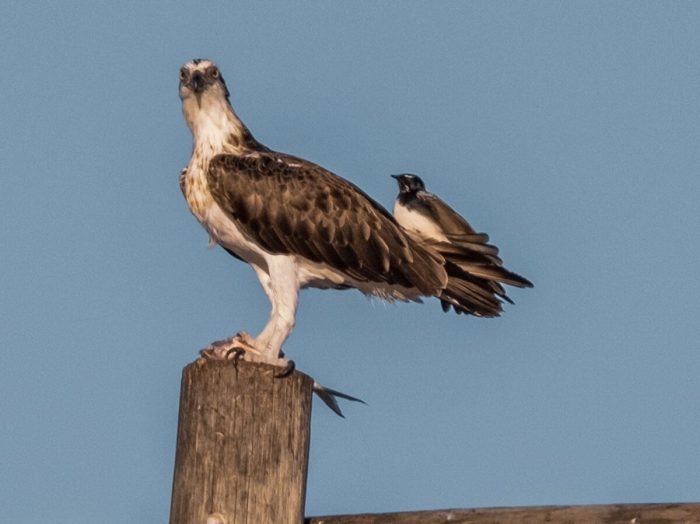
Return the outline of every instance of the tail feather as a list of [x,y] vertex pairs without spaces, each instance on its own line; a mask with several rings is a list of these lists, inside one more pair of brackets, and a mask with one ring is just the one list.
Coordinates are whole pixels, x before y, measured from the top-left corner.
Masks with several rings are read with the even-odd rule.
[[434,295],[440,299],[442,308],[446,313],[451,307],[459,314],[469,314],[482,317],[495,317],[500,315],[503,302],[514,303],[506,294],[503,284],[522,288],[534,286],[529,280],[504,268],[502,260],[498,256],[498,247],[488,244],[489,236],[482,233],[449,234],[446,241],[422,237],[416,233],[405,230],[414,242],[433,255],[427,259],[435,262],[435,255],[441,259],[447,276],[446,285]]
[[522,288],[533,287],[533,284],[527,279],[500,266],[489,265],[469,263],[451,259],[450,257],[445,257],[458,266],[466,273],[489,280],[499,282],[513,286]]
[[[454,237],[450,236],[449,242],[439,241],[433,241],[429,243],[443,255],[451,255],[459,257],[476,258],[485,259],[495,264],[502,264],[502,260],[498,257],[499,249],[495,246],[475,240],[451,240]],[[483,236],[488,239],[486,235]]]
[[315,382],[314,381],[313,391],[332,411],[342,418],[345,418],[336,399],[336,398],[340,398],[351,401],[366,404],[363,400],[324,386]]
[[[445,257],[448,276],[448,284],[439,297],[443,311],[447,312],[451,305],[457,314],[464,313],[482,317],[498,317],[502,311],[502,302],[514,303],[507,295],[502,283],[522,288],[534,286],[529,280],[504,268],[501,264],[488,263],[483,260],[477,263],[473,259],[481,256],[474,257],[472,253],[461,253],[456,256],[441,249],[440,253]],[[450,247],[455,250],[454,246]]]
[[447,302],[452,305],[457,312],[468,313],[476,316],[491,317],[499,316],[502,309],[501,302],[491,291],[487,286],[482,287],[484,283],[476,282],[471,282],[458,278],[451,277],[448,281],[448,286],[442,293],[440,298],[443,302]]

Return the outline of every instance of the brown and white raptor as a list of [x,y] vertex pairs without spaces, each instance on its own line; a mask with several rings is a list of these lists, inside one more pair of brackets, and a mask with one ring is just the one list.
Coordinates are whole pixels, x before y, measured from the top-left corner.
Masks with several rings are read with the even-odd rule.
[[307,160],[270,150],[255,139],[230,105],[228,89],[217,66],[211,60],[195,59],[181,67],[179,89],[184,115],[193,136],[192,156],[180,179],[181,189],[193,214],[206,230],[213,242],[252,267],[271,303],[270,320],[256,337],[241,332],[227,340],[214,343],[203,352],[211,358],[226,358],[233,352],[242,353],[243,359],[272,364],[289,370],[291,362],[284,357],[282,347],[294,325],[300,289],[311,287],[340,289],[355,288],[363,293],[391,301],[420,301],[421,297],[436,297],[461,311],[476,314],[492,311],[500,302],[497,290],[484,285],[428,242],[402,228],[390,213],[352,183]]

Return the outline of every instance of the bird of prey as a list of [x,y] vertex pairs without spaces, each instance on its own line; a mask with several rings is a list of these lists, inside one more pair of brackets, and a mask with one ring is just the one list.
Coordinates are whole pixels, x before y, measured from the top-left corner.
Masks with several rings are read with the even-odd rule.
[[[203,351],[207,357],[225,359],[234,354],[245,360],[268,363],[289,370],[292,364],[283,354],[282,347],[294,326],[299,292],[302,288],[343,289],[354,288],[365,294],[392,301],[420,301],[421,297],[437,297],[462,311],[486,315],[496,310],[496,304],[485,276],[476,277],[461,267],[461,261],[428,242],[402,228],[390,213],[352,183],[309,161],[271,150],[256,140],[231,106],[227,87],[218,67],[211,60],[195,59],[181,66],[179,89],[184,115],[193,136],[192,156],[180,179],[180,185],[191,211],[208,233],[212,241],[253,268],[271,304],[269,321],[255,338],[242,331],[227,340],[214,343]],[[496,257],[488,251],[484,256]]]
[[522,288],[534,286],[529,280],[504,268],[497,247],[490,244],[488,235],[476,232],[466,220],[436,195],[427,192],[423,180],[415,174],[391,175],[398,181],[399,193],[395,201],[393,215],[402,228],[423,244],[431,247],[444,257],[448,271],[448,285],[440,298],[443,310],[447,312],[451,305],[457,313],[465,313],[483,317],[493,317],[500,315],[502,299],[511,303],[501,283]]

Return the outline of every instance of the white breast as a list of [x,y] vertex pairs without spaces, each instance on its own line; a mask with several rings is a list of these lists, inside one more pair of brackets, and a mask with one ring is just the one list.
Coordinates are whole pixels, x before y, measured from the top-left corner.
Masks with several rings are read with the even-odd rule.
[[417,234],[422,238],[430,239],[440,241],[447,241],[447,238],[442,230],[434,221],[422,214],[412,210],[401,204],[396,200],[393,212],[394,217],[403,228]]
[[266,254],[260,247],[246,238],[237,226],[235,222],[229,218],[214,200],[209,190],[205,174],[208,165],[208,161],[200,160],[194,155],[184,174],[183,192],[193,214],[208,233],[212,241],[232,251],[237,255],[248,262],[264,266],[263,261]]

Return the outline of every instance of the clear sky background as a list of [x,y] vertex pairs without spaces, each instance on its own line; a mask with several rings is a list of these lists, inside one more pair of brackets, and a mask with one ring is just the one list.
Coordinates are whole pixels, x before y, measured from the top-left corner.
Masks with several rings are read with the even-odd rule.
[[533,280],[536,288],[511,292],[517,304],[493,321],[442,313],[438,303],[385,305],[354,292],[307,291],[302,294],[297,326],[285,349],[301,369],[323,383],[363,398],[369,405],[345,405],[345,421],[315,401],[307,505],[309,515],[458,507],[700,500],[700,282],[700,5],[692,2],[311,2],[15,2],[5,5],[0,18],[0,404],[0,522],[163,523],[168,519],[181,370],[206,343],[243,329],[258,332],[270,308],[252,270],[218,249],[207,249],[207,235],[190,214],[177,183],[191,150],[191,137],[182,117],[177,90],[179,65],[195,56],[215,59],[227,81],[234,107],[258,139],[272,148],[310,159],[349,179],[389,208],[397,191],[390,173],[415,172],[499,246],[507,266]]

